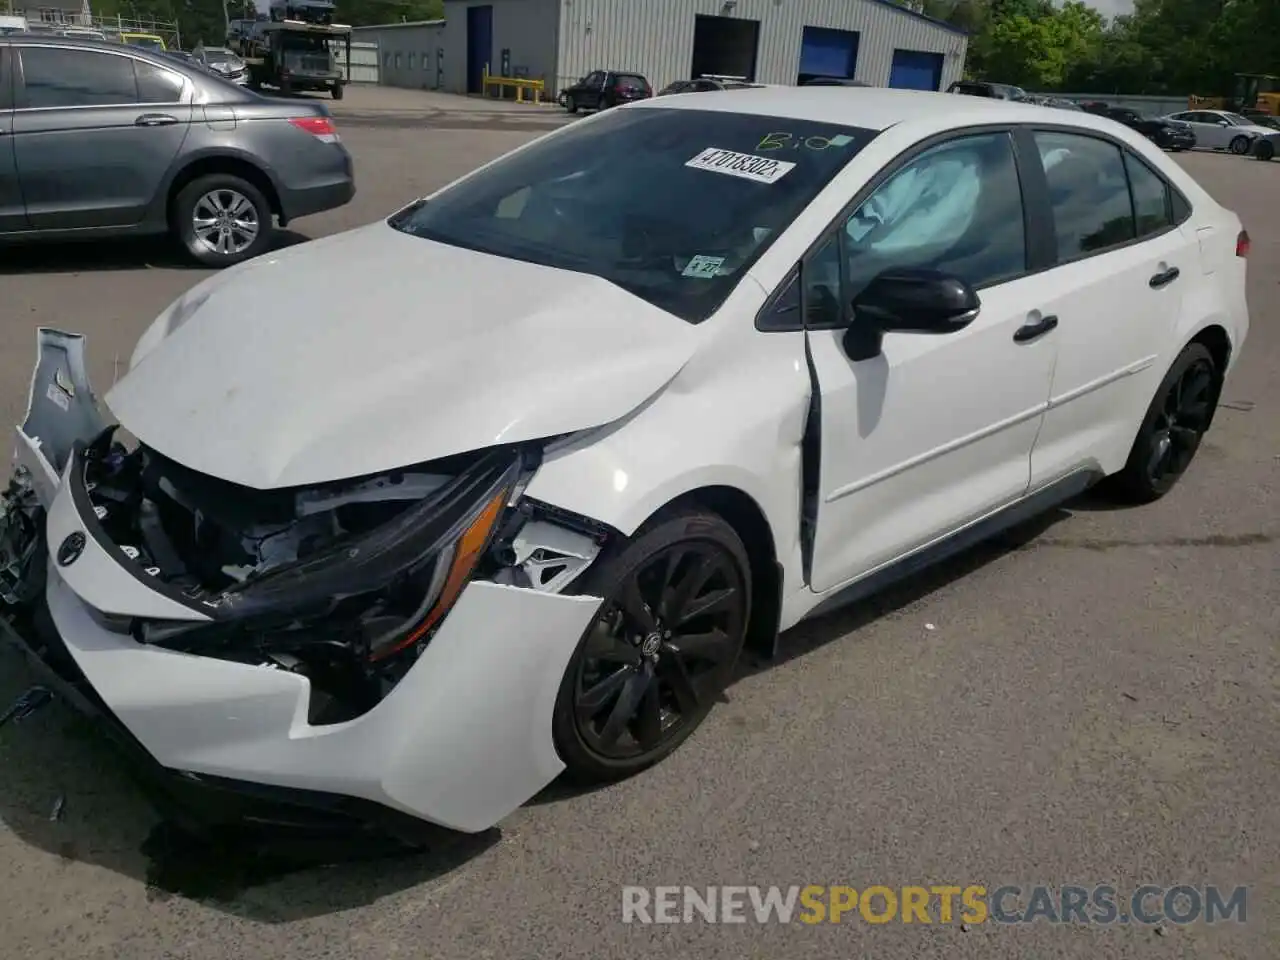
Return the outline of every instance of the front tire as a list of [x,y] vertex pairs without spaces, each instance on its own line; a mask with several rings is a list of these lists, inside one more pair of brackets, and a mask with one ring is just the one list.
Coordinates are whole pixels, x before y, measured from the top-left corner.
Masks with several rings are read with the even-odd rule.
[[566,110],[570,114],[577,114],[579,111],[579,107],[575,97],[572,95],[567,95],[565,101]]
[[1124,468],[1108,480],[1107,485],[1120,501],[1136,504],[1151,503],[1167,494],[1185,473],[1195,455],[1212,418],[1221,391],[1222,375],[1207,348],[1197,342],[1187,346],[1177,358],[1157,390],[1141,426]]
[[1250,141],[1248,137],[1241,135],[1232,139],[1229,145],[1229,149],[1232,154],[1239,155],[1247,155],[1250,151]]
[[338,101],[343,99],[344,95],[344,85],[340,83],[334,85],[331,89],[331,96],[333,100]]
[[687,510],[658,521],[616,552],[599,558],[578,589],[580,593],[605,598],[571,660],[561,684],[553,717],[553,737],[570,781],[586,784],[620,780],[651,766],[673,753],[705,718],[729,684],[743,645],[750,614],[751,572],[746,550],[735,530],[716,514]]
[[257,187],[245,180],[229,174],[212,174],[197,178],[181,190],[175,200],[171,213],[171,229],[190,255],[201,264],[217,268],[224,268],[255,257],[269,249],[273,227],[273,214],[269,203]]
[[1269,161],[1275,156],[1275,147],[1269,140],[1261,140],[1254,149],[1254,156],[1258,159],[1264,161]]

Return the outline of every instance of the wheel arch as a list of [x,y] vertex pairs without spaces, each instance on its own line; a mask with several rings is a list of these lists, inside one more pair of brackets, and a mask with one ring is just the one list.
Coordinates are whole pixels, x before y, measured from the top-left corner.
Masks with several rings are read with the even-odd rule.
[[278,189],[270,173],[260,165],[238,154],[217,153],[203,155],[187,162],[172,178],[166,190],[164,207],[166,220],[171,217],[178,194],[189,184],[199,177],[215,174],[225,174],[239,177],[254,185],[267,200],[273,213],[284,225],[283,210]]
[[774,534],[766,515],[755,499],[737,487],[722,485],[708,485],[691,490],[668,502],[655,513],[654,517],[684,508],[700,508],[716,514],[731,526],[742,540],[750,562],[752,583],[751,612],[746,634],[746,650],[770,659],[775,655],[782,606],[783,568],[778,559]]
[[[1233,346],[1226,328],[1213,322],[1197,331],[1188,341],[1187,345],[1195,343],[1203,345],[1210,353],[1220,375],[1219,388],[1231,362]],[[1217,409],[1216,402],[1210,412],[1206,429],[1212,426]]]

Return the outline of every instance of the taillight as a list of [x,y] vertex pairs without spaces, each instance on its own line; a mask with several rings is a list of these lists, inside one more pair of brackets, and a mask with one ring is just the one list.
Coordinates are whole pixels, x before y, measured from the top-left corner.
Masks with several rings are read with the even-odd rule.
[[1236,257],[1247,258],[1250,248],[1251,242],[1247,231],[1241,230],[1238,235],[1236,246]]
[[338,142],[339,136],[330,117],[319,116],[289,118],[289,123],[322,141],[328,143]]

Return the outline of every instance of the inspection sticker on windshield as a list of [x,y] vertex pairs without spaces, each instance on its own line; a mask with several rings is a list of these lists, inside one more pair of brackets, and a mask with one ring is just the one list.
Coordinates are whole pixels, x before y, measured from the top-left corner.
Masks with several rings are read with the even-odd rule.
[[697,255],[691,258],[682,272],[682,276],[700,278],[714,278],[725,261],[724,257]]
[[797,164],[716,148],[707,148],[684,165],[687,167],[725,174],[763,183],[773,183],[780,179],[793,169]]

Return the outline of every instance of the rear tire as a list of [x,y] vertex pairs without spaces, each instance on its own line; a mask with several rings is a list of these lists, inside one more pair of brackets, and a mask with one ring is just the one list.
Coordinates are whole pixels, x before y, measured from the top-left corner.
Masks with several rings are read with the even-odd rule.
[[260,190],[247,180],[228,174],[210,174],[195,179],[178,193],[170,212],[171,230],[193,259],[207,267],[224,268],[258,256],[270,247],[274,226],[271,206]]
[[682,511],[657,521],[631,541],[598,559],[575,592],[605,599],[580,641],[562,680],[552,720],[553,737],[569,781],[585,784],[621,780],[656,764],[676,750],[704,720],[731,681],[750,617],[751,571],[746,549],[736,531],[718,515],[700,511]]
[[1241,135],[1234,138],[1230,141],[1229,148],[1230,152],[1236,155],[1247,155],[1250,151],[1250,141],[1248,137]]
[[1200,343],[1191,343],[1180,353],[1158,388],[1145,416],[1124,468],[1106,481],[1104,488],[1119,501],[1134,504],[1151,503],[1167,494],[1190,466],[1216,409],[1223,379],[1208,349]]

